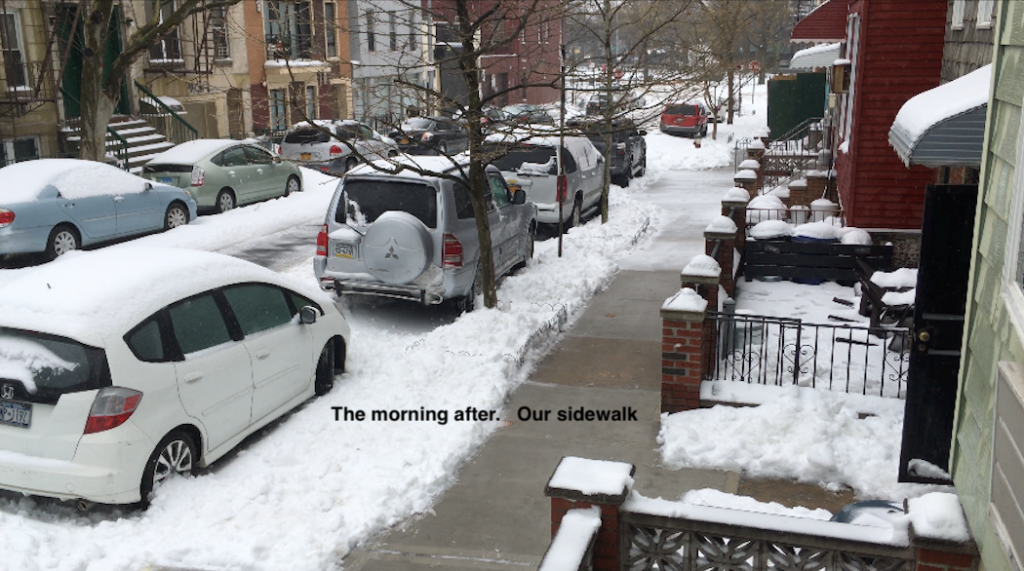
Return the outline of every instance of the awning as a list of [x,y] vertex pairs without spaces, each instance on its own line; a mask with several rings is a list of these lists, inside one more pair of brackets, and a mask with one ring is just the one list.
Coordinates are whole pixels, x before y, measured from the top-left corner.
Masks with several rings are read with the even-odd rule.
[[795,53],[792,58],[789,65],[789,69],[811,69],[831,66],[835,60],[839,59],[841,52],[841,43],[831,43],[829,44],[823,44],[801,50]]
[[948,83],[916,95],[904,104],[897,115],[889,132],[889,142],[906,166],[920,165],[932,168],[943,167],[979,167],[981,163],[987,107],[991,81],[991,64]]
[[850,0],[829,0],[813,10],[795,25],[791,35],[791,42],[810,42],[815,43],[843,41],[846,37],[848,9]]

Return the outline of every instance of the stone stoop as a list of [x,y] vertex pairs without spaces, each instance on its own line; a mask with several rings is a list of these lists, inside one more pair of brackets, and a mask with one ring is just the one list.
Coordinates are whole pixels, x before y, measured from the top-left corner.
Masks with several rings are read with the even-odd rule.
[[[127,141],[128,145],[127,157],[128,161],[128,171],[134,174],[140,173],[145,164],[157,155],[175,145],[144,119],[125,115],[114,115],[109,125],[110,129],[116,132]],[[80,131],[76,122],[67,125],[61,129],[61,143],[64,154],[77,155],[81,138]],[[120,166],[116,150],[119,143],[112,135],[108,133],[106,143],[108,150],[107,154],[111,163]]]

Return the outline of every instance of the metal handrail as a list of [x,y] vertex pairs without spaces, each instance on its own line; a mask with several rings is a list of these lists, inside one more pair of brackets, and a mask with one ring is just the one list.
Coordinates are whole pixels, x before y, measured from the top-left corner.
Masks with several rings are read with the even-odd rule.
[[[172,121],[171,125],[163,125],[165,129],[164,135],[168,137],[173,143],[178,144],[188,141],[198,139],[199,135],[197,129],[190,124],[143,85],[139,82],[135,81],[136,87],[151,101],[153,105],[161,110],[164,116],[168,116],[172,117]],[[171,126],[179,127],[176,129]]]
[[[108,125],[107,124],[106,131],[108,136],[112,136],[117,145],[114,151],[114,155],[119,167],[126,171],[129,170],[128,152],[129,144],[126,139]],[[63,97],[70,99],[79,105],[80,109],[81,102],[62,86],[59,89]],[[107,144],[104,140],[104,148],[105,156],[107,153]],[[81,130],[79,126],[79,136],[81,136]]]

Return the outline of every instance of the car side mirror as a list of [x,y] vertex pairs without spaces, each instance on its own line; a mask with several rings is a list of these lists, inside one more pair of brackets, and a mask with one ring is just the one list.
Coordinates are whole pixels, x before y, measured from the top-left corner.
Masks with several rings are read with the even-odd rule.
[[647,131],[645,130],[639,130],[639,135],[641,136],[645,136],[647,135]]
[[315,323],[317,319],[317,311],[314,307],[310,306],[305,306],[300,309],[299,314],[300,319],[300,323],[307,325]]
[[520,205],[525,204],[527,196],[525,190],[517,190],[513,192],[512,201],[512,205]]
[[599,163],[603,163],[604,161],[605,160],[603,155],[599,154],[597,157]]
[[146,182],[144,188],[144,190],[148,191],[153,189],[153,187],[152,183],[148,182]]

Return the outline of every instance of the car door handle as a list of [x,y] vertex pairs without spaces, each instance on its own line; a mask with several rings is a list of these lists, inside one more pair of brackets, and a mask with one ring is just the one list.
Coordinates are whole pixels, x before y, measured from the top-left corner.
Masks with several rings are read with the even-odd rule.
[[198,381],[203,378],[203,373],[198,371],[197,371],[186,374],[184,377],[184,382],[189,383],[193,383]]
[[261,349],[256,352],[256,356],[258,359],[262,359],[266,358],[270,355],[270,351],[267,349]]

